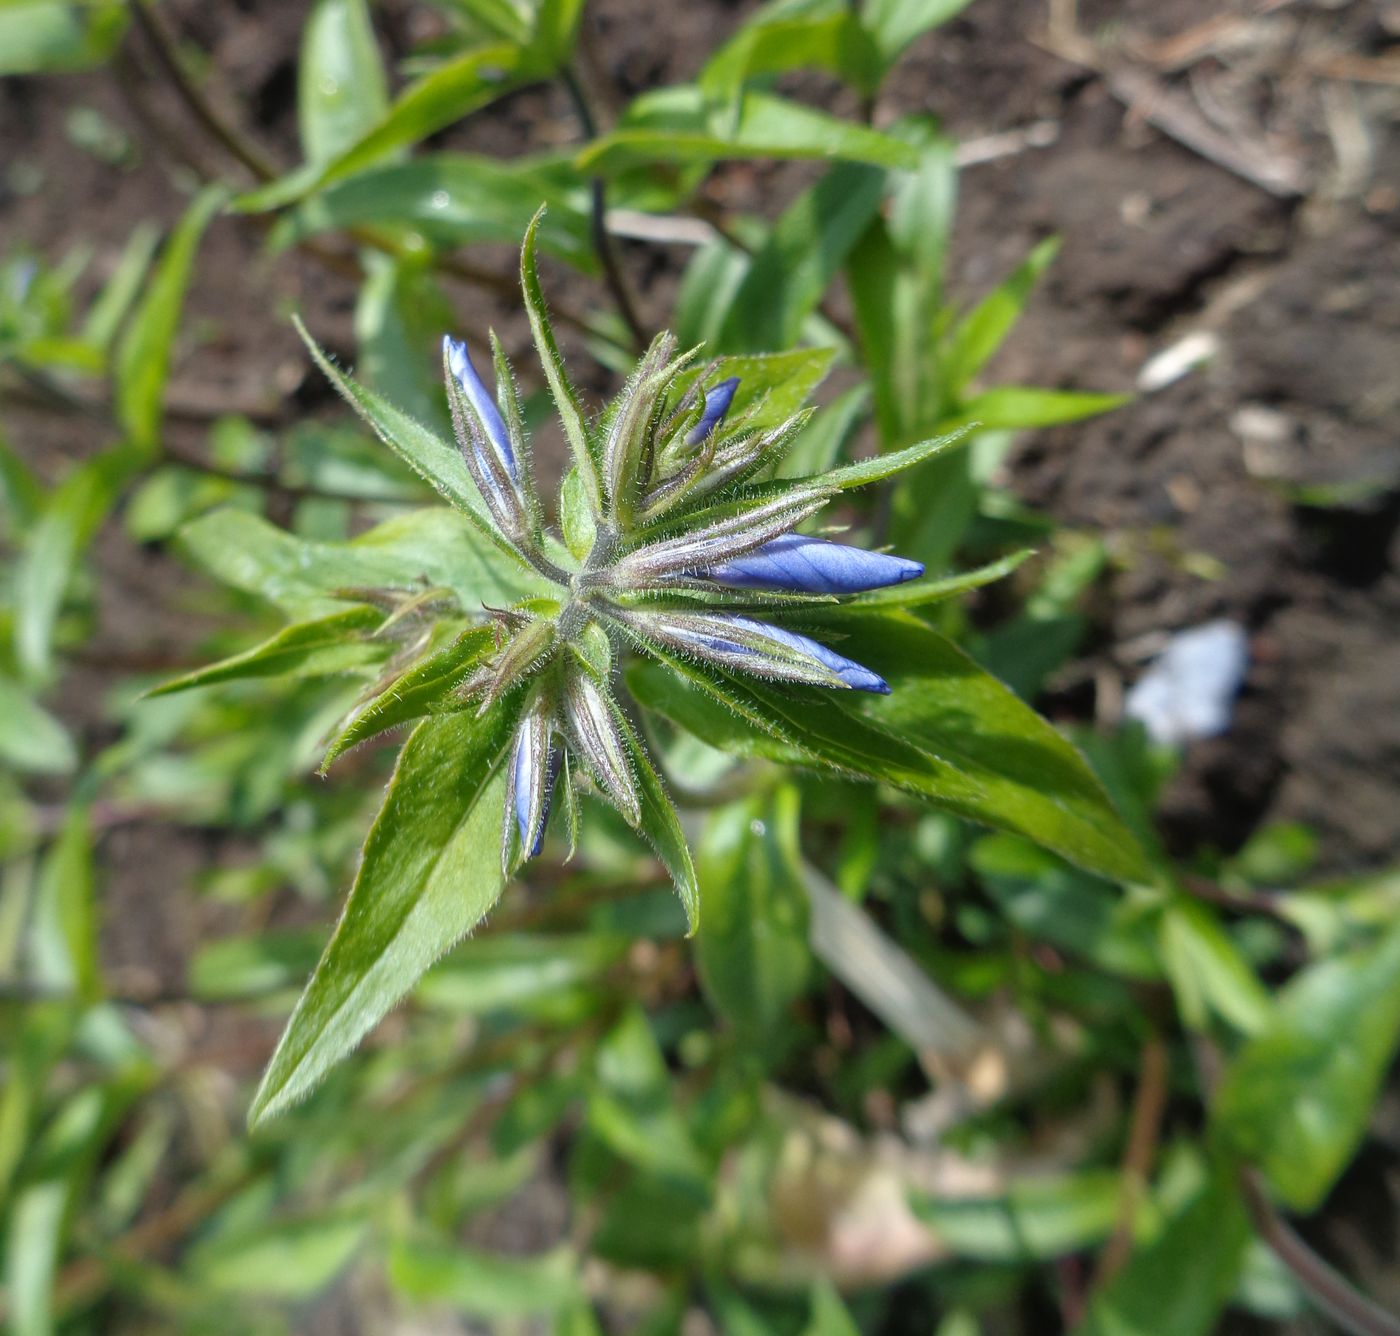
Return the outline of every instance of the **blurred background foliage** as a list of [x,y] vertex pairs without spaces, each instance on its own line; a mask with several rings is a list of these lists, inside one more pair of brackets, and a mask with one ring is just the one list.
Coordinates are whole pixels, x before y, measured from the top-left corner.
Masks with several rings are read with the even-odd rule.
[[[672,701],[651,739],[683,809],[702,879],[703,927],[693,942],[662,869],[609,809],[591,806],[572,862],[553,841],[493,913],[305,1104],[249,1135],[242,1126],[252,1082],[325,939],[391,761],[392,747],[363,747],[317,778],[323,740],[381,666],[362,646],[330,645],[266,663],[264,676],[148,699],[163,677],[266,641],[287,612],[325,611],[324,589],[452,566],[441,536],[411,520],[428,489],[335,406],[292,384],[290,413],[212,393],[193,403],[172,397],[172,364],[216,332],[190,327],[185,298],[220,227],[354,290],[337,348],[373,388],[433,426],[447,423],[434,348],[444,329],[484,336],[486,308],[517,343],[522,322],[505,253],[543,201],[554,316],[591,392],[616,386],[658,322],[717,354],[832,347],[836,366],[787,467],[794,476],[976,422],[975,441],[854,502],[846,516],[965,592],[1001,578],[975,600],[931,602],[919,613],[1031,702],[1064,677],[1092,630],[1084,605],[1117,555],[1096,531],[1063,527],[1017,498],[1003,463],[1017,434],[1135,408],[1123,395],[1000,383],[987,374],[1059,244],[1047,237],[974,302],[947,288],[947,254],[957,221],[959,149],[930,117],[879,101],[904,53],[958,15],[968,0],[780,0],[735,14],[689,83],[631,89],[616,77],[582,0],[450,0],[393,7],[392,59],[377,4],[331,0],[298,7],[294,77],[299,154],[274,156],[200,43],[214,17],[147,1],[0,0],[0,73],[28,80],[93,69],[125,86],[128,122],[74,104],[64,133],[109,168],[159,158],[188,201],[182,216],[142,219],[98,274],[90,250],[9,235],[0,262],[0,415],[0,524],[7,557],[0,610],[0,1211],[3,1324],[21,1336],[63,1331],[913,1332],[1185,1336],[1217,1330],[1398,1330],[1283,1219],[1317,1213],[1369,1135],[1400,1032],[1400,872],[1314,878],[1315,837],[1301,825],[1261,826],[1230,851],[1165,843],[1153,813],[1180,756],[1131,727],[1058,712],[1154,861],[1152,887],[1099,880],[1014,834],[989,834],[892,791],[716,750],[708,722]],[[108,656],[103,578],[122,544],[153,557],[143,598],[183,627],[180,652]],[[566,115],[526,124],[523,152],[463,151],[442,132],[512,111],[514,94],[546,84]],[[97,448],[53,451],[24,437],[35,413],[81,427]],[[110,967],[112,931],[178,958],[176,971]],[[520,363],[546,474],[561,461],[541,387]],[[730,208],[724,184],[748,175],[781,185],[773,207]],[[114,840],[149,831],[123,875],[139,884],[113,899]],[[276,322],[315,289],[287,287]]]

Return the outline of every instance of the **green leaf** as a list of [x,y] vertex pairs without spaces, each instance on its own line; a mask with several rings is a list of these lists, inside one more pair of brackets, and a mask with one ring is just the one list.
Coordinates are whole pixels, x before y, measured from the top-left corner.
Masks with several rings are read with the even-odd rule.
[[295,1219],[260,1220],[250,1226],[218,1234],[192,1251],[187,1264],[194,1282],[216,1293],[273,1297],[283,1299],[306,1300],[327,1288],[348,1265],[369,1235],[370,1221],[360,1212],[334,1212]]
[[956,1256],[997,1263],[1051,1259],[1086,1250],[1104,1240],[1114,1227],[1125,1192],[1120,1174],[1106,1169],[1020,1178],[1009,1184],[1005,1193],[984,1197],[915,1195],[913,1209],[941,1243]]
[[958,413],[957,421],[977,424],[984,430],[1017,430],[1071,423],[1109,411],[1131,401],[1132,395],[1073,392],[1023,387],[1005,386],[990,389],[965,402]]
[[181,528],[180,544],[196,562],[221,581],[266,599],[299,618],[331,613],[343,603],[363,601],[355,590],[367,588],[419,591],[437,586],[452,590],[465,610],[476,613],[484,603],[501,607],[542,592],[542,583],[484,539],[462,513],[435,506],[410,512],[385,522],[347,542],[316,542],[295,536],[246,511],[223,509],[204,516]]
[[803,1336],[861,1336],[860,1331],[830,1279],[825,1277],[812,1290],[810,1319]]
[[775,225],[766,243],[753,257],[719,333],[714,351],[759,351],[771,348],[786,348],[796,343],[806,322],[879,207],[884,194],[885,174],[880,169],[858,164],[838,164],[790,206]]
[[43,511],[27,535],[15,572],[15,649],[20,668],[28,680],[46,678],[52,666],[52,637],[64,595],[80,555],[94,536],[135,464],[131,454],[118,448],[99,454],[74,467],[49,497]]
[[618,963],[627,950],[627,939],[611,935],[592,933],[569,936],[551,936],[535,933],[517,936],[492,936],[469,940],[425,976],[415,996],[420,1005],[458,1015],[483,1015],[556,999],[567,990],[594,979]]
[[478,626],[466,629],[448,645],[424,657],[392,681],[377,695],[357,710],[329,745],[320,769],[323,775],[334,760],[351,748],[383,732],[419,718],[443,706],[452,690],[481,658],[495,647],[496,637],[492,627]]
[[597,515],[603,513],[603,496],[600,479],[602,466],[598,447],[588,431],[577,395],[566,373],[549,319],[536,265],[536,240],[543,214],[542,208],[535,215],[526,231],[521,251],[521,285],[535,346],[570,448],[574,464],[592,508]]
[[1213,1330],[1240,1274],[1249,1237],[1248,1223],[1236,1192],[1224,1180],[1210,1180],[1149,1244],[1137,1246],[1127,1264],[1093,1296],[1086,1320],[1075,1328],[1075,1336],[1205,1336]]
[[1214,1131],[1234,1152],[1263,1169],[1276,1193],[1294,1210],[1307,1213],[1320,1205],[1360,1144],[1400,1039],[1400,930],[1393,927],[1377,945],[1313,965],[1301,972],[1279,993],[1273,1019],[1235,1055],[1217,1093],[1212,1119]]
[[362,861],[342,917],[279,1042],[249,1111],[252,1125],[283,1111],[306,1095],[408,991],[433,962],[483,918],[503,890],[499,843],[506,783],[499,767],[515,723],[515,712],[503,703],[480,717],[463,713],[432,718],[420,724],[403,748],[379,815],[366,841]]
[[142,222],[134,228],[111,276],[91,306],[84,322],[82,335],[84,340],[96,347],[106,349],[112,342],[122,321],[143,287],[159,241],[159,230],[150,222]]
[[1155,919],[1117,893],[1113,885],[1085,875],[1017,836],[997,835],[980,838],[972,848],[969,863],[1010,923],[1034,939],[1048,942],[1111,973],[1147,980],[1160,980],[1161,972],[1154,933]]
[[1000,580],[1012,573],[1034,554],[1032,549],[1024,549],[978,568],[939,579],[921,579],[860,594],[842,604],[849,611],[862,612],[927,606]]
[[377,641],[366,638],[384,621],[384,614],[373,607],[357,606],[315,620],[293,624],[252,649],[161,684],[147,694],[154,697],[227,681],[285,676],[312,677],[342,674],[380,663],[392,653],[393,643],[387,640]]
[[309,162],[327,163],[352,146],[385,116],[388,106],[387,84],[366,0],[317,0],[303,31],[298,82],[298,123],[303,153]]
[[950,395],[958,397],[997,351],[1017,321],[1031,292],[1060,249],[1059,239],[1051,236],[1036,246],[1018,268],[960,321],[951,334],[945,357],[945,377]]
[[566,1246],[533,1258],[498,1256],[462,1248],[454,1243],[417,1236],[394,1241],[389,1251],[387,1274],[397,1295],[416,1304],[445,1304],[476,1317],[510,1319],[532,1314],[561,1312],[575,1306],[584,1295],[573,1252]]
[[[733,376],[740,381],[728,414],[731,419],[756,408],[748,423],[755,429],[775,427],[785,422],[801,409],[829,371],[835,352],[830,348],[802,348],[779,353],[743,354],[720,357],[706,377],[709,384]],[[677,376],[672,395],[679,398],[704,372],[703,367]]]
[[630,761],[638,792],[640,807],[639,831],[655,851],[671,877],[686,912],[689,934],[694,934],[698,926],[700,911],[700,895],[696,872],[677,812],[647,754],[622,711],[613,704],[614,717]]
[[466,52],[441,65],[407,87],[372,127],[327,163],[308,162],[287,175],[238,198],[234,207],[243,212],[265,211],[287,205],[321,188],[384,160],[398,149],[425,139],[515,88],[529,71],[521,65],[521,51],[514,43],[493,43]]
[[786,784],[773,793],[723,807],[707,821],[697,857],[705,913],[696,946],[701,982],[712,1005],[756,1050],[785,1021],[790,1004],[805,990],[812,963],[807,931],[808,900],[800,865],[799,835],[800,795],[795,785]]
[[17,684],[0,674],[0,760],[20,772],[44,775],[70,774],[77,765],[78,756],[73,741],[64,726]]
[[963,426],[938,436],[890,453],[875,456],[869,459],[846,465],[822,475],[820,479],[823,483],[846,490],[870,484],[911,468],[966,442],[972,430],[972,426]]
[[867,0],[862,9],[862,18],[887,67],[893,64],[907,47],[921,34],[953,18],[967,6],[970,0]]
[[151,280],[117,348],[114,381],[117,418],[131,444],[148,456],[158,449],[163,412],[163,398],[171,360],[171,352],[196,251],[206,227],[228,198],[222,186],[212,185],[202,190],[195,198],[167,241]]
[[911,167],[917,160],[917,152],[895,138],[775,96],[749,91],[742,94],[732,124],[716,128],[711,122],[710,107],[701,88],[682,86],[650,92],[635,100],[614,131],[596,139],[579,153],[575,163],[580,172],[610,176],[634,166],[658,163],[712,163],[716,160],[754,158],[837,159],[886,167]]
[[1273,1010],[1269,994],[1219,921],[1206,906],[1183,897],[1166,908],[1159,929],[1163,965],[1172,984],[1183,1021],[1193,1029],[1206,1029],[1211,1012],[1245,1033],[1256,1033],[1268,1024]]
[[98,954],[95,874],[89,813],[85,807],[73,804],[68,810],[57,838],[43,860],[36,891],[31,952],[35,982],[61,993],[69,993],[90,1004],[100,996],[101,982]]
[[440,346],[443,331],[452,328],[454,316],[424,255],[401,259],[373,252],[364,257],[365,275],[356,304],[354,325],[359,354],[357,372],[364,385],[398,406],[405,417],[428,426],[438,436],[451,429],[442,392]]
[[878,85],[882,62],[871,38],[854,13],[843,6],[830,13],[771,14],[771,7],[759,10],[705,64],[696,82],[710,97],[722,100],[735,100],[747,80],[801,68],[821,69],[868,93]]
[[[978,823],[1022,834],[1087,870],[1116,880],[1151,881],[1153,872],[1078,752],[1054,729],[949,642],[913,618],[901,614],[843,622],[836,614],[802,627],[882,674],[894,690],[888,697],[768,684],[671,660],[673,673],[638,666],[630,680],[638,699],[719,747],[760,755],[794,755],[844,774],[889,782]],[[838,639],[841,629],[854,631],[851,644]]]
[[551,206],[539,229],[539,246],[589,273],[598,266],[589,235],[587,216],[576,206],[578,179],[570,165],[555,158],[503,160],[473,155],[439,152],[404,162],[371,167],[312,194],[276,231],[276,241],[287,245],[324,231],[368,225],[412,227],[436,243],[449,247],[488,241],[516,246],[543,199]]
[[117,0],[98,0],[94,3],[62,3],[57,0],[13,0],[0,7],[0,75],[51,73],[84,69],[103,62],[112,54],[124,33],[128,18],[126,5]]

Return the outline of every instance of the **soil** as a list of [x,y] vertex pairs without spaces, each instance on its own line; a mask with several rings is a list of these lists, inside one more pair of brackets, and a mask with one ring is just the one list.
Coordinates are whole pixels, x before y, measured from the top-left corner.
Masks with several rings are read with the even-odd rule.
[[[1093,600],[1093,641],[1047,702],[1058,713],[1112,717],[1120,691],[1167,632],[1228,615],[1250,632],[1253,661],[1231,732],[1193,746],[1167,797],[1164,823],[1177,848],[1235,848],[1266,822],[1301,821],[1319,833],[1323,869],[1353,872],[1400,859],[1400,442],[1400,188],[1400,81],[1394,61],[1400,14],[1395,3],[1171,0],[1081,0],[1077,34],[1047,34],[1048,9],[1029,0],[976,0],[964,15],[918,43],[891,81],[876,118],[931,111],[960,143],[1040,125],[1051,140],[965,170],[949,286],[960,303],[976,300],[1046,234],[1061,234],[1064,248],[990,379],[1088,389],[1132,390],[1152,356],[1201,331],[1214,341],[1210,361],[1106,417],[1021,438],[1005,467],[1010,487],[1062,523],[1109,536],[1114,568]],[[153,148],[143,114],[175,128],[171,151],[196,163],[227,168],[133,42],[134,69],[0,84],[0,238],[56,260],[81,244],[95,246],[91,282],[109,272],[132,228],[144,218],[171,224],[187,201],[193,173]],[[294,304],[332,350],[351,356],[354,283],[298,253],[267,257],[255,227],[221,218],[205,240],[174,365],[171,434],[197,451],[211,412],[244,411],[273,426],[307,412],[339,413],[284,318]],[[100,705],[111,664],[178,662],[198,655],[197,582],[163,549],[138,550],[116,531],[99,541],[96,637],[65,683],[62,709],[93,744],[106,736]],[[137,970],[152,987],[178,988],[193,941],[218,927],[188,894],[198,871],[238,852],[228,841],[164,827],[122,831],[106,842],[108,951],[115,970]],[[205,4],[179,0],[162,7],[185,42],[207,54],[216,97],[284,165],[296,162],[294,63],[307,5],[257,0]],[[589,6],[590,47],[622,96],[687,77],[753,6],[715,2],[671,6],[605,0]],[[569,106],[559,91],[525,90],[441,137],[443,145],[506,154],[572,137]],[[1220,136],[1296,173],[1297,193],[1270,191],[1164,132],[1149,100],[1119,97],[1110,74],[1127,65]],[[9,437],[46,478],[105,442],[98,425],[5,406]],[[775,213],[811,172],[730,167],[716,175],[713,198]],[[646,320],[663,324],[685,253],[626,246]],[[464,329],[496,324],[514,354],[528,338],[518,312],[472,288],[448,292]],[[427,32],[429,9],[392,0],[375,9],[388,52],[402,58]],[[69,113],[91,107],[129,139],[127,156],[113,164],[77,144]],[[553,270],[547,284],[558,300],[582,308],[601,299],[589,282]],[[566,333],[566,354],[594,391],[610,388],[612,378]],[[484,247],[470,258],[509,275],[511,254]],[[794,86],[853,111],[843,94],[810,79]],[[1334,506],[1312,504],[1321,488],[1345,498]]]

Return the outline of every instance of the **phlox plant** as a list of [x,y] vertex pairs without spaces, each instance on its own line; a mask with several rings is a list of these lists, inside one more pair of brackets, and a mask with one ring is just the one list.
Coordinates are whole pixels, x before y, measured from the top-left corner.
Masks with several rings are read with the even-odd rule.
[[[382,440],[452,503],[451,521],[474,563],[395,586],[324,588],[337,611],[290,627],[264,646],[164,685],[163,694],[288,666],[287,653],[324,655],[334,647],[386,647],[381,671],[329,745],[326,763],[385,730],[422,719],[403,747],[342,918],[266,1072],[251,1115],[261,1120],[304,1095],[457,939],[485,915],[521,863],[541,852],[556,808],[568,844],[577,840],[580,788],[596,793],[651,845],[672,877],[693,933],[705,910],[681,822],[638,727],[649,710],[693,729],[721,748],[780,756],[874,782],[887,781],[982,821],[1025,832],[1094,869],[1149,878],[1140,850],[1081,758],[1045,723],[917,618],[914,611],[981,580],[925,581],[922,563],[805,531],[843,492],[895,476],[961,444],[971,427],[808,477],[774,476],[812,412],[799,406],[826,366],[823,356],[710,358],[658,334],[617,397],[594,417],[585,413],[558,351],[535,268],[537,214],[521,247],[521,289],[535,345],[572,458],[559,492],[559,533],[546,528],[515,383],[499,341],[491,337],[494,390],[478,371],[466,342],[443,336],[443,370],[455,441],[446,441],[336,368],[303,332],[319,366]],[[697,711],[716,716],[716,729],[695,722]]]

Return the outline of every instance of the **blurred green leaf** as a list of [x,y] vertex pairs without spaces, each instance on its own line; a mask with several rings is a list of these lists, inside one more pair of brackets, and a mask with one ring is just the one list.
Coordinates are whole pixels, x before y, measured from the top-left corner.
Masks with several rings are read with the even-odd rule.
[[1065,424],[1107,412],[1130,401],[1131,395],[1090,393],[1006,386],[986,390],[964,403],[958,414],[958,420],[977,424],[984,430],[1002,429],[1016,430]]
[[506,1319],[567,1310],[578,1303],[583,1293],[573,1252],[566,1246],[533,1258],[507,1257],[468,1250],[450,1242],[419,1236],[394,1241],[388,1253],[388,1276],[396,1293],[416,1304],[446,1304],[477,1317]]
[[1159,979],[1162,973],[1156,949],[1155,918],[1125,899],[1113,885],[1089,877],[1017,836],[997,835],[980,838],[972,848],[969,863],[1009,921],[1032,938],[1050,943],[1111,972],[1139,979]]
[[915,1195],[913,1206],[919,1217],[954,1255],[986,1262],[1010,1262],[1051,1259],[1086,1250],[1109,1236],[1117,1218],[1124,1192],[1121,1176],[1112,1170],[1089,1170],[1017,1179],[1004,1194],[982,1197]]
[[97,1001],[101,987],[95,897],[96,886],[89,815],[85,806],[70,806],[57,837],[44,858],[38,877],[29,950],[34,981],[60,994],[71,994],[86,1002]]
[[1234,1152],[1263,1169],[1276,1193],[1294,1210],[1308,1212],[1319,1206],[1359,1146],[1400,1038],[1400,929],[1392,928],[1378,944],[1307,968],[1281,990],[1272,1020],[1235,1055],[1217,1092],[1213,1114],[1213,1130]]
[[50,672],[53,655],[52,637],[63,599],[80,554],[95,535],[133,466],[131,454],[119,449],[98,454],[75,466],[48,498],[41,514],[27,535],[15,572],[15,651],[22,673],[30,680],[43,680]]
[[880,56],[870,35],[852,11],[839,3],[819,7],[813,12],[790,13],[792,6],[768,5],[758,10],[704,65],[696,82],[707,95],[720,100],[735,100],[748,80],[800,68],[820,69],[839,77],[862,92],[873,92],[882,74]]
[[1218,919],[1206,906],[1183,898],[1168,906],[1160,921],[1160,946],[1164,968],[1172,984],[1183,1021],[1193,1029],[1204,1029],[1212,1012],[1245,1033],[1255,1034],[1268,1024],[1272,1010],[1271,998]]
[[77,752],[68,731],[56,718],[45,710],[20,686],[5,676],[0,675],[0,760],[18,771],[35,774],[68,774],[77,766]]
[[565,160],[552,157],[508,160],[454,153],[437,153],[404,162],[374,166],[327,186],[303,202],[278,228],[275,238],[284,245],[329,230],[367,225],[412,227],[440,245],[453,246],[490,242],[516,246],[542,200],[549,202],[550,210],[540,225],[540,247],[588,273],[597,269],[577,175]]
[[355,331],[359,354],[357,373],[362,382],[396,406],[404,416],[428,426],[439,436],[451,431],[442,391],[440,352],[442,333],[452,328],[455,318],[424,257],[398,259],[378,254],[365,256],[365,281],[361,284],[355,312]]
[[513,89],[530,71],[522,65],[520,47],[508,42],[477,47],[447,61],[403,90],[379,120],[327,163],[312,161],[277,180],[239,197],[234,206],[244,212],[263,212],[289,204],[316,190],[378,163],[407,145],[418,143]]
[[430,965],[488,912],[503,889],[499,843],[505,787],[499,765],[515,722],[514,711],[502,703],[481,716],[455,714],[422,722],[402,749],[380,813],[366,841],[363,858],[341,920],[274,1053],[252,1105],[248,1119],[254,1124],[282,1111],[305,1096],[407,992]]
[[168,239],[150,281],[117,347],[114,372],[114,383],[117,417],[131,444],[147,456],[154,454],[159,446],[165,388],[171,361],[171,353],[195,256],[206,227],[226,202],[227,193],[222,186],[212,185],[200,191]]
[[807,898],[801,871],[799,841],[800,795],[794,785],[784,785],[772,794],[725,806],[709,817],[699,848],[698,863],[704,913],[697,941],[697,959],[702,985],[714,1008],[756,1049],[782,1022],[790,1005],[804,990],[813,963],[807,939]]
[[1030,293],[1059,250],[1059,239],[1052,236],[1036,246],[1018,268],[960,321],[951,333],[945,359],[945,375],[949,393],[958,397],[1000,347],[1020,316]]
[[317,0],[303,31],[298,79],[298,122],[303,152],[308,162],[325,163],[347,150],[384,117],[388,107],[388,88],[366,0]]
[[1219,1179],[1208,1182],[1150,1243],[1139,1245],[1125,1266],[1091,1299],[1087,1318],[1075,1329],[1075,1336],[1205,1336],[1216,1329],[1217,1320],[1239,1277],[1249,1236],[1248,1222],[1234,1189]]
[[737,112],[730,125],[715,125],[704,91],[694,86],[679,86],[645,94],[632,103],[614,131],[598,138],[581,151],[575,163],[581,172],[608,176],[639,164],[700,162],[708,165],[717,160],[752,158],[796,158],[839,159],[887,167],[912,166],[918,155],[907,145],[887,135],[768,94],[747,91],[739,98]]
[[159,230],[152,224],[144,221],[134,228],[112,274],[90,307],[82,330],[83,340],[105,350],[113,341],[120,325],[144,285],[159,242]]
[[470,940],[426,974],[415,996],[423,1006],[463,1015],[483,1015],[545,999],[597,977],[620,961],[627,947],[626,940],[602,934],[554,935],[524,934],[516,936],[493,936]]
[[195,1249],[189,1260],[191,1280],[218,1293],[255,1295],[289,1299],[307,1299],[327,1288],[364,1244],[371,1225],[362,1213],[334,1212],[294,1219],[261,1220],[248,1228],[221,1233]]
[[813,1288],[811,1296],[811,1316],[803,1336],[860,1336],[860,1331],[830,1279],[824,1279]]
[[888,67],[894,63],[911,42],[923,33],[948,21],[966,8],[970,0],[867,0],[862,7],[862,19]]
[[885,182],[884,172],[862,164],[841,164],[831,169],[812,189],[803,193],[780,217],[764,246],[755,253],[721,328],[713,351],[757,351],[790,347],[797,342],[804,322],[819,302],[881,203]]
[[298,984],[314,967],[320,951],[322,933],[318,930],[301,930],[289,932],[263,932],[251,937],[230,937],[206,943],[197,950],[189,964],[189,986],[196,997],[213,1001],[258,996]]
[[13,0],[0,7],[0,75],[47,73],[84,69],[107,60],[124,34],[128,19],[126,5],[119,0],[89,0],[85,3],[62,3],[57,0]]

